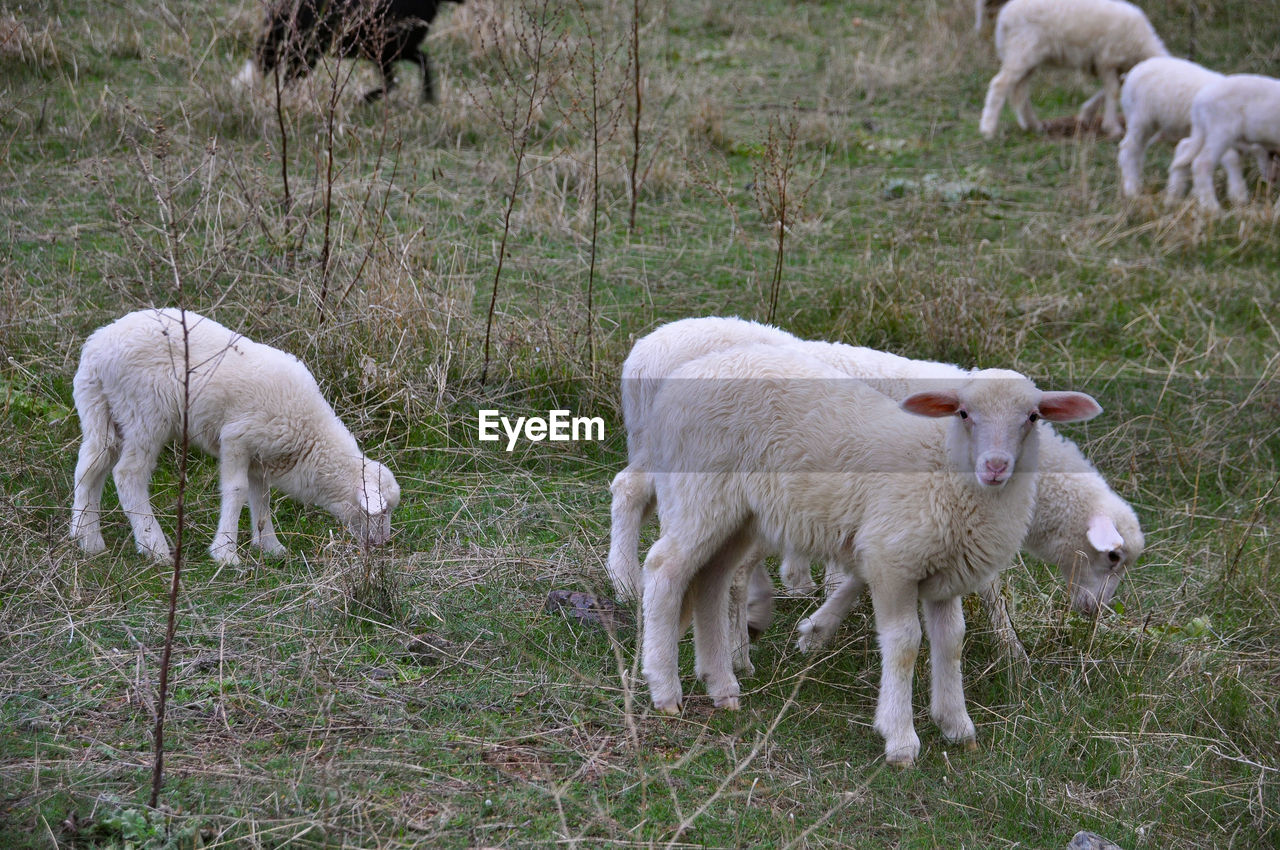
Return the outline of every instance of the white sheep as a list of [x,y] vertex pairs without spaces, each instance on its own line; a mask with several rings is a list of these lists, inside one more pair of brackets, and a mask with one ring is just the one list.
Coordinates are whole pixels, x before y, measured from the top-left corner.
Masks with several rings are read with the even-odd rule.
[[271,525],[268,487],[274,485],[303,502],[326,508],[369,545],[383,544],[390,536],[390,515],[399,502],[399,487],[389,468],[363,455],[354,437],[333,412],[307,368],[290,354],[255,342],[191,311],[146,309],[130,313],[92,333],[85,342],[73,384],[73,395],[83,434],[75,476],[71,536],[89,554],[105,550],[100,524],[102,489],[108,472],[113,472],[120,504],[130,521],[139,552],[162,560],[170,557],[170,545],[154,515],[148,491],[150,478],[163,446],[180,437],[184,426],[184,380],[188,387],[185,424],[190,443],[220,459],[222,511],[210,551],[215,561],[236,564],[237,525],[246,499],[250,509],[253,543],[269,556],[285,553]]
[[[1258,75],[1231,75],[1205,85],[1191,101],[1191,134],[1177,145],[1170,169],[1170,185],[1190,168],[1192,173],[1194,194],[1201,207],[1213,211],[1221,209],[1212,183],[1215,167],[1233,149],[1244,146],[1258,146],[1266,156],[1273,152],[1280,152],[1280,80]],[[1242,203],[1246,196],[1242,193],[1232,201]],[[1258,162],[1265,168],[1264,159],[1261,155]]]
[[1083,121],[1096,107],[1098,96],[1105,97],[1103,128],[1108,135],[1117,136],[1122,132],[1117,113],[1121,75],[1146,58],[1169,55],[1141,9],[1123,0],[1012,0],[1000,10],[996,20],[995,47],[1002,66],[990,83],[980,121],[980,132],[987,139],[993,138],[1005,100],[1010,101],[1021,128],[1038,132],[1044,128],[1031,107],[1029,92],[1030,75],[1040,65],[1054,65],[1090,71],[1102,79],[1103,91],[1086,102],[1079,115]]
[[[983,586],[1010,563],[1030,525],[1035,496],[1040,417],[1060,422],[1088,419],[1101,409],[1085,394],[1042,392],[1016,371],[987,370],[946,388],[915,393],[900,404],[790,345],[754,345],[708,355],[678,368],[663,382],[652,408],[649,460],[656,487],[662,531],[644,563],[642,666],[656,709],[678,711],[681,701],[677,648],[682,603],[688,591],[692,599],[697,672],[718,707],[737,708],[740,691],[731,664],[728,587],[744,553],[760,538],[775,547],[834,562],[870,588],[882,655],[882,675],[875,727],[885,737],[888,762],[911,765],[920,750],[911,711],[911,680],[921,635],[917,603],[923,600],[932,653],[932,715],[947,739],[973,744],[976,732],[964,706],[960,656],[964,628],[960,596]],[[826,604],[805,624],[817,635],[826,624]]]
[[[1039,466],[1041,482],[1032,525],[1022,547],[1035,556],[1058,567],[1072,595],[1073,608],[1089,616],[1110,601],[1126,568],[1140,557],[1146,541],[1133,508],[1113,490],[1072,441],[1058,434],[1048,422],[1042,422]],[[930,385],[966,380],[975,373],[952,364],[906,358],[887,352],[835,343],[803,342],[804,352],[852,377],[862,379],[879,392],[899,401]],[[788,587],[803,587],[809,568],[804,561],[784,561],[782,575]],[[999,612],[990,609],[993,621],[999,623]]]
[[[1158,138],[1182,139],[1191,132],[1191,102],[1204,85],[1223,79],[1223,75],[1188,60],[1170,57],[1153,57],[1138,64],[1127,74],[1121,89],[1120,102],[1126,121],[1126,133],[1119,145],[1118,159],[1122,196],[1135,197],[1141,193],[1143,163],[1147,147]],[[1244,203],[1248,194],[1237,149],[1231,148],[1223,152],[1222,163],[1227,175],[1229,197],[1236,203]],[[1185,191],[1188,175],[1186,168],[1170,173],[1165,199],[1172,202],[1179,199]],[[1259,166],[1265,169],[1265,160],[1259,154]]]
[[606,569],[616,592],[621,598],[630,598],[639,592],[640,564],[637,556],[640,530],[654,508],[654,485],[643,465],[647,440],[648,411],[663,380],[678,367],[705,354],[744,344],[797,342],[797,338],[777,328],[733,317],[707,317],[674,321],[657,328],[636,343],[623,364],[620,383],[623,419],[627,432],[629,463],[611,482],[611,540]]

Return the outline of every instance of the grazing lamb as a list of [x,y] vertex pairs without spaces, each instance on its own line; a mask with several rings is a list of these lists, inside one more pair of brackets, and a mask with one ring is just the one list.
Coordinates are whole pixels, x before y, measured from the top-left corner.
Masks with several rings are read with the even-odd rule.
[[[983,586],[1010,563],[1030,525],[1035,497],[1040,418],[1065,422],[1090,418],[1101,411],[1095,400],[1081,393],[1043,392],[1018,372],[986,370],[945,388],[914,393],[901,404],[790,346],[755,345],[709,355],[680,367],[663,382],[652,408],[649,452],[663,531],[644,562],[642,665],[656,708],[673,713],[681,704],[677,646],[682,602],[688,591],[693,605],[696,669],[718,707],[737,708],[740,691],[729,652],[728,589],[744,552],[760,538],[775,547],[834,562],[870,588],[883,660],[875,727],[885,737],[888,762],[909,766],[920,751],[911,711],[911,680],[921,635],[917,605],[923,599],[933,661],[931,714],[947,739],[973,744],[976,732],[964,706],[960,656],[964,626],[959,596]],[[822,629],[826,604],[809,620],[812,632]]]
[[147,488],[162,447],[181,435],[184,423],[184,370],[188,377],[187,433],[192,444],[220,458],[222,504],[218,527],[210,551],[215,561],[236,564],[237,525],[246,499],[250,509],[253,543],[270,556],[286,552],[273,530],[269,507],[269,485],[275,485],[297,499],[327,509],[369,546],[389,540],[391,513],[399,503],[399,487],[389,468],[366,457],[323,397],[310,371],[291,354],[254,342],[195,312],[147,309],[130,313],[91,334],[84,344],[72,389],[83,434],[76,471],[70,536],[90,554],[106,549],[100,528],[101,494],[108,471],[113,471],[121,507],[131,522],[139,551],[161,560],[170,557],[170,546],[153,513]]
[[[1127,75],[1121,89],[1120,102],[1126,121],[1126,133],[1119,145],[1118,161],[1122,196],[1135,197],[1141,193],[1143,164],[1146,148],[1158,138],[1182,139],[1191,132],[1191,101],[1205,85],[1223,79],[1223,75],[1187,60],[1170,57],[1154,57],[1137,64]],[[1243,203],[1248,195],[1238,151],[1232,148],[1223,152],[1222,163],[1227,175],[1229,197],[1236,203]],[[1169,174],[1166,198],[1170,202],[1178,200],[1185,191],[1188,174],[1186,168]],[[1265,160],[1259,156],[1259,166],[1265,169]]]
[[[1211,211],[1220,210],[1213,183],[1214,170],[1228,152],[1242,146],[1258,146],[1267,156],[1280,150],[1280,80],[1264,76],[1243,74],[1228,76],[1204,86],[1191,102],[1191,134],[1178,144],[1170,170],[1170,184],[1174,184],[1176,171],[1184,173],[1190,167],[1193,179],[1193,191],[1200,206]],[[1243,196],[1232,201],[1243,203]]]
[[430,63],[422,45],[442,0],[272,0],[262,32],[257,41],[253,56],[232,81],[235,88],[256,88],[263,77],[283,65],[282,82],[286,84],[309,73],[318,59],[336,43],[336,53],[342,57],[367,59],[377,64],[383,80],[383,86],[363,94],[364,102],[374,102],[396,86],[394,62],[411,61],[421,68],[424,102],[433,103],[435,96]]
[[[1044,128],[1031,107],[1029,92],[1030,75],[1040,65],[1056,65],[1090,71],[1102,78],[1105,99],[1103,129],[1109,136],[1119,136],[1121,129],[1117,111],[1121,75],[1146,58],[1169,55],[1141,9],[1123,0],[1012,0],[998,12],[994,40],[1001,67],[990,83],[980,121],[980,132],[986,139],[993,139],[1004,103],[1010,99],[1020,127],[1038,132]],[[1080,109],[1082,121],[1095,108],[1098,96],[1093,97]]]

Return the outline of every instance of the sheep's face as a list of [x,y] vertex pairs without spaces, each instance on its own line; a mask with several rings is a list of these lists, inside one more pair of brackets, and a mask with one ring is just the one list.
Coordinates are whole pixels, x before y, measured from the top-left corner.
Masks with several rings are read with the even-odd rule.
[[352,495],[353,500],[343,520],[365,547],[384,545],[391,537],[391,514],[398,505],[400,498],[399,486],[390,470],[384,464],[365,459],[362,470],[362,478]]
[[1040,391],[1025,376],[1006,370],[984,370],[953,389],[915,393],[902,402],[902,409],[918,415],[934,417],[956,417],[948,438],[949,451],[958,468],[971,469],[983,488],[1001,488],[1010,480],[1021,456],[1030,455],[1030,467],[1034,469],[1034,452],[1038,446],[1035,423],[1041,419],[1056,422],[1076,421],[1091,418],[1101,412],[1100,406],[1090,397],[1081,393]]
[[1126,510],[1114,517],[1100,513],[1089,518],[1085,537],[1076,547],[1075,556],[1069,564],[1064,563],[1062,567],[1072,598],[1072,607],[1081,614],[1091,616],[1110,603],[1127,568],[1140,557],[1145,545],[1145,539],[1136,517]]

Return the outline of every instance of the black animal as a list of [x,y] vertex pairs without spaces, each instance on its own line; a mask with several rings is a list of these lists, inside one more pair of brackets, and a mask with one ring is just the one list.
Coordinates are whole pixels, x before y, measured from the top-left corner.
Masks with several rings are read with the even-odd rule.
[[246,82],[282,68],[282,82],[288,83],[309,73],[320,56],[332,49],[341,57],[367,59],[377,64],[383,79],[383,86],[363,94],[365,102],[374,102],[396,86],[394,62],[412,61],[422,69],[424,103],[434,102],[435,96],[430,64],[422,46],[442,0],[275,0],[269,11],[263,31],[255,46],[254,57],[237,78],[237,82]]

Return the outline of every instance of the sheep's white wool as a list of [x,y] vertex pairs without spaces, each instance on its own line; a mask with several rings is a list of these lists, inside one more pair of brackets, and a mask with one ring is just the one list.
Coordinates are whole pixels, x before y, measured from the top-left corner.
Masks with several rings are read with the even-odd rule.
[[980,132],[985,138],[993,138],[1005,100],[1010,100],[1021,128],[1038,132],[1044,129],[1030,105],[1029,77],[1040,65],[1053,65],[1089,71],[1102,78],[1104,90],[1081,107],[1081,118],[1087,117],[1096,107],[1098,96],[1105,97],[1103,128],[1109,135],[1118,136],[1121,130],[1117,110],[1121,75],[1146,58],[1169,55],[1141,9],[1123,0],[1012,0],[1000,10],[996,20],[995,47],[1002,66],[990,83],[980,121]]
[[85,342],[72,388],[83,436],[76,470],[71,535],[88,553],[105,549],[100,527],[101,493],[108,472],[113,472],[121,506],[131,522],[139,551],[161,560],[170,557],[170,546],[153,513],[147,489],[161,448],[182,434],[185,402],[189,443],[220,458],[222,508],[210,553],[218,561],[235,564],[237,527],[246,500],[250,507],[253,543],[270,555],[284,553],[269,517],[269,487],[273,484],[299,500],[326,508],[368,544],[381,544],[390,537],[390,514],[399,503],[399,487],[389,468],[366,457],[323,397],[311,373],[293,355],[250,340],[197,313],[171,309],[134,311],[93,333]]
[[717,705],[736,708],[740,691],[732,669],[728,615],[729,586],[742,558],[759,538],[777,548],[832,562],[852,576],[802,627],[801,649],[825,639],[847,609],[846,589],[863,583],[870,588],[882,648],[882,684],[876,719],[890,762],[910,764],[919,752],[910,707],[911,678],[921,635],[916,607],[923,600],[933,659],[932,713],[947,739],[972,742],[976,733],[964,707],[959,657],[963,633],[959,596],[984,586],[1009,563],[1030,526],[1035,494],[1039,417],[1060,421],[1088,418],[1101,410],[1091,398],[1078,393],[1042,393],[1024,375],[989,369],[940,389],[914,393],[900,404],[812,357],[799,345],[743,346],[699,358],[672,372],[660,387],[651,410],[647,450],[663,531],[645,560],[642,667],[658,710],[675,711],[681,702],[677,651],[681,606],[687,591],[693,603],[697,671]]
[[[1280,152],[1280,80],[1264,76],[1243,74],[1228,76],[1203,86],[1191,102],[1191,134],[1178,144],[1170,170],[1170,185],[1174,183],[1176,174],[1191,170],[1195,197],[1202,208],[1213,211],[1220,209],[1213,183],[1213,172],[1229,151],[1242,146],[1257,147],[1266,152]],[[1232,201],[1242,204],[1245,198],[1243,193]]]

